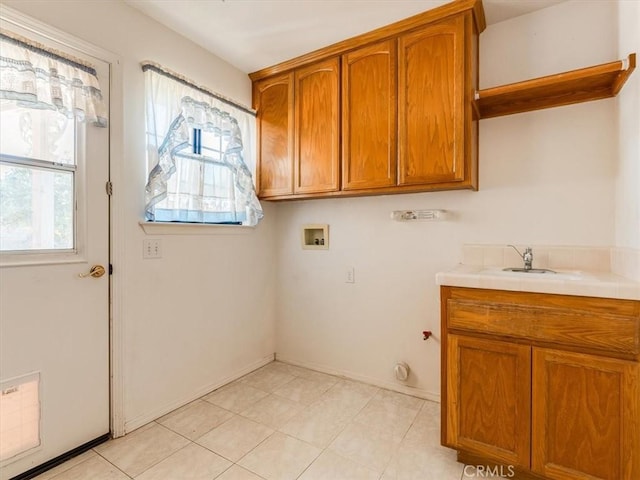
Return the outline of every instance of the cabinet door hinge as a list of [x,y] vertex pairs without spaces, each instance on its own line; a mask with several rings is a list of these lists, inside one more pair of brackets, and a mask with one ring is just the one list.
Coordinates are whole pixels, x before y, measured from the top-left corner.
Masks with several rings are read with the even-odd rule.
[[111,264],[109,264],[108,271],[109,275],[113,275],[113,265]]
[[113,193],[113,185],[111,181],[107,181],[106,184],[106,192],[108,196],[111,196]]

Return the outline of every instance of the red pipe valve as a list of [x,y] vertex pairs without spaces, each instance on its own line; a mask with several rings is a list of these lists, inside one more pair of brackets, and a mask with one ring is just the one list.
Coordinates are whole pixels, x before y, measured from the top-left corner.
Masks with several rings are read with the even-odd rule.
[[422,332],[423,336],[423,340],[428,340],[432,335],[432,331],[424,331]]

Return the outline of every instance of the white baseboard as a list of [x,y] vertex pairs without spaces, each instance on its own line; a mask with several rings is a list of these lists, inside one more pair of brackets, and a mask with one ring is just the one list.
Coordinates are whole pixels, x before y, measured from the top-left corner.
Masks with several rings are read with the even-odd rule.
[[375,378],[362,375],[346,370],[338,370],[319,364],[307,362],[300,362],[282,355],[276,353],[276,360],[285,363],[332,375],[343,377],[349,379],[358,381],[386,389],[440,403],[441,398],[439,393],[434,393],[423,389],[401,385],[391,382],[386,382]]
[[208,385],[195,392],[185,397],[136,417],[125,421],[125,435],[161,417],[166,414],[191,402],[227,384],[232,382],[245,375],[273,361],[276,354],[270,354],[239,369],[216,383]]
[[266,365],[275,359],[282,362],[316,371],[349,379],[424,399],[440,403],[440,394],[427,391],[423,389],[401,385],[358,374],[347,370],[337,370],[321,364],[306,362],[302,362],[277,354],[273,354],[264,357],[234,372],[218,382],[204,387],[188,396],[126,421],[125,426],[125,433],[129,433],[175,410],[253,371]]

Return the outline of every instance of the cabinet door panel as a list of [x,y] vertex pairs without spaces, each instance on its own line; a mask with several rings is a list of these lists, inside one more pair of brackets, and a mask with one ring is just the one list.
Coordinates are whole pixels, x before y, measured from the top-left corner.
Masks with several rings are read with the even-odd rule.
[[362,48],[344,55],[342,59],[342,81],[343,175],[343,189],[348,190],[392,186],[396,185],[397,154],[396,149],[396,119],[397,115],[396,54],[395,41],[391,40]]
[[339,58],[334,58],[295,71],[295,124],[296,128],[295,163],[295,178],[294,189],[295,193],[311,193],[335,191],[339,189],[339,106]]
[[254,90],[254,105],[258,113],[257,119],[258,127],[258,176],[258,195],[264,197],[293,194],[293,74],[288,74],[256,83]]
[[507,464],[528,468],[530,460],[530,434],[531,347],[503,342],[449,334],[447,345],[448,362],[447,367],[447,445]]
[[464,18],[458,17],[399,38],[398,80],[399,84],[399,185],[424,184],[464,180],[464,123],[465,119],[464,100],[465,71],[464,52]]
[[532,461],[532,470],[551,479],[630,480],[640,478],[640,422],[639,413],[640,393],[638,389],[639,367],[637,363],[589,355],[534,348],[533,367],[533,384]]

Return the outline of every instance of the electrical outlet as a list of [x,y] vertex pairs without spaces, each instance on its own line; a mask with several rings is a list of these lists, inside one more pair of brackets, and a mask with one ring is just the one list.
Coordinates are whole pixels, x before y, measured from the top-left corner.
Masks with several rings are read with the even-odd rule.
[[354,267],[347,267],[345,281],[345,283],[355,283],[355,271]]
[[143,259],[155,259],[162,258],[162,248],[161,239],[144,239],[143,242]]

